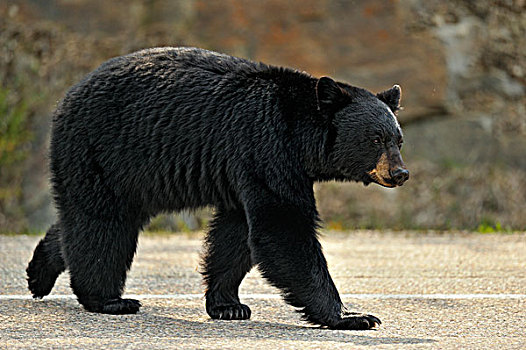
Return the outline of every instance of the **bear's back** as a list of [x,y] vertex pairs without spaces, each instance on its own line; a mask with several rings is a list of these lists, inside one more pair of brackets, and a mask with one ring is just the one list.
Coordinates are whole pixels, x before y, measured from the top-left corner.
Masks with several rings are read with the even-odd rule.
[[232,56],[203,49],[190,47],[161,47],[141,50],[130,54],[113,58],[103,63],[85,78],[113,73],[126,71],[128,74],[146,69],[154,70],[176,70],[199,71],[217,75],[234,74],[253,74],[271,69],[272,67],[268,65]]
[[[239,174],[260,164],[243,165],[256,154],[264,158],[262,148],[268,149],[269,140],[274,140],[284,131],[275,129],[280,127],[277,84],[268,76],[273,67],[239,58],[195,48],[162,48],[145,50],[111,59],[89,74],[69,91],[55,113],[52,136],[51,155],[51,168],[56,192],[60,192],[58,184],[74,181],[82,186],[86,173],[103,174],[105,186],[114,190],[120,197],[140,198],[154,211],[168,208],[193,207],[210,204],[234,202],[236,190],[232,188]],[[72,179],[72,174],[78,174],[79,180]]]

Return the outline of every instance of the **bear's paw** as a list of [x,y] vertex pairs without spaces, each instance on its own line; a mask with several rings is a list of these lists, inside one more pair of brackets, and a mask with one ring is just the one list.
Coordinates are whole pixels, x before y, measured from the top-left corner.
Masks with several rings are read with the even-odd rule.
[[116,299],[112,299],[105,301],[101,308],[100,313],[120,315],[123,314],[134,314],[138,312],[140,307],[141,307],[141,303],[137,300],[133,299],[126,299],[118,298]]
[[209,315],[212,319],[229,320],[242,320],[249,319],[251,315],[251,310],[247,305],[241,304],[231,304],[229,305],[224,305],[213,307],[208,310]]
[[332,329],[345,330],[367,330],[375,328],[381,324],[381,320],[372,315],[353,313],[345,313],[346,316],[342,318],[334,324],[328,327]]

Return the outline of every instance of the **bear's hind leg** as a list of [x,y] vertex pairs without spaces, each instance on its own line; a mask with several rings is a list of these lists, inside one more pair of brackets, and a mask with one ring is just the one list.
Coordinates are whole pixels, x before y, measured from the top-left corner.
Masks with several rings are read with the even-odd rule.
[[74,223],[68,225],[64,222],[65,232],[63,239],[64,254],[70,273],[72,290],[86,310],[93,312],[112,314],[132,314],[138,312],[141,305],[139,301],[132,299],[122,299],[121,296],[124,288],[127,272],[131,265],[136,249],[139,226],[132,227],[128,221],[112,219],[103,220],[86,217],[79,218],[77,213]]
[[41,298],[49,294],[54,285],[57,278],[65,269],[65,265],[61,250],[59,223],[56,223],[50,227],[43,239],[39,243],[35,249],[32,259],[29,263],[26,271],[27,275],[28,287],[34,298]]
[[247,241],[248,237],[248,227],[244,211],[240,210],[228,211],[218,209],[210,228],[205,243],[206,250],[203,260],[203,274],[207,289],[205,294],[206,298],[206,311],[212,319],[235,320],[250,319],[251,311],[247,305],[241,304],[238,294],[238,288],[246,274],[253,266]]

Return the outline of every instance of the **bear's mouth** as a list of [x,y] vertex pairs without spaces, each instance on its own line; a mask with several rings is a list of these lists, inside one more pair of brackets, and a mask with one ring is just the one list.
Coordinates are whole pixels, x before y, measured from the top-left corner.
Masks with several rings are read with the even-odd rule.
[[409,171],[405,167],[399,155],[398,156],[399,161],[393,162],[389,161],[388,157],[386,153],[382,154],[377,163],[375,168],[367,172],[366,173],[371,181],[384,187],[391,188],[402,186],[404,182],[408,180],[409,176]]
[[398,187],[402,186],[409,177],[409,172],[405,169],[400,168],[394,172],[393,176],[386,177],[379,173],[374,169],[366,173],[368,176],[368,180],[367,185],[370,181],[380,185],[384,187],[391,188]]
[[384,187],[391,188],[397,187],[397,184],[393,182],[390,178],[388,179],[386,179],[378,175],[377,173],[369,172],[368,174],[369,176],[371,181],[375,183]]
[[396,187],[396,183],[392,179],[390,176],[390,167],[386,152],[380,158],[375,168],[367,172],[367,174],[373,182],[382,186],[390,188]]

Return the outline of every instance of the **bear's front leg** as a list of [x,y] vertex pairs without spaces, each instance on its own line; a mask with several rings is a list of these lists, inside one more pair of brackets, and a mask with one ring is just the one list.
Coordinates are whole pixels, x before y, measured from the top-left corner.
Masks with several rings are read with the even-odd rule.
[[311,210],[292,205],[273,201],[252,206],[247,206],[247,214],[249,225],[249,243],[254,261],[258,264],[262,274],[271,284],[282,290],[286,302],[293,306],[300,308],[306,321],[335,329],[364,330],[373,328],[382,322],[372,315],[352,314],[345,311],[337,290],[328,271],[327,264],[317,237],[316,229],[317,225],[317,215],[314,205]]

